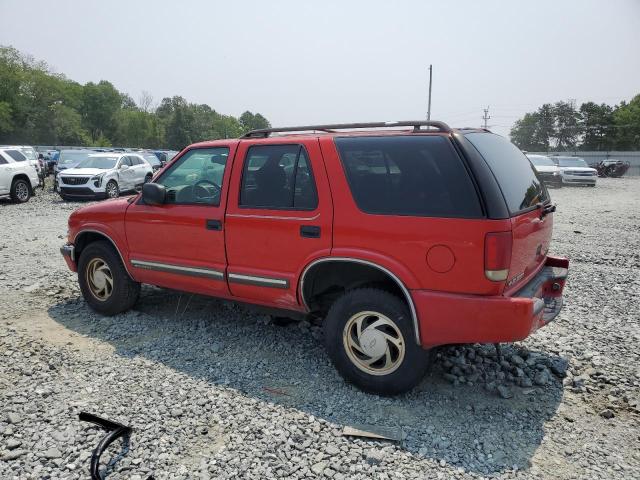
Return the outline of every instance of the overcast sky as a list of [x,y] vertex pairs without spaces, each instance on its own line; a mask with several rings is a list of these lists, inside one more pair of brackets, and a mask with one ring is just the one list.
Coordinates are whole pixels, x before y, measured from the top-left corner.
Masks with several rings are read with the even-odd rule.
[[165,96],[181,95],[191,102],[207,103],[219,112],[237,116],[245,110],[262,113],[276,126],[317,123],[394,120],[426,117],[429,63],[434,65],[432,117],[456,126],[480,126],[483,107],[490,106],[492,130],[505,135],[516,118],[546,102],[575,99],[578,103],[589,100],[614,104],[640,93],[640,0],[551,0],[365,1],[267,1],[63,0],[0,0],[0,44],[9,45],[48,63],[53,70],[79,82],[108,80],[138,102],[142,90],[150,92],[157,104]]

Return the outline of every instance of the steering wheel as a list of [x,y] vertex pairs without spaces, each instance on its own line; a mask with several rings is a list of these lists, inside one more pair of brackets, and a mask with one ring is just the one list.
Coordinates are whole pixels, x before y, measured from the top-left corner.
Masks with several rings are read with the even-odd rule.
[[[220,195],[221,191],[221,186],[214,182],[206,179],[202,179],[197,182],[193,185],[193,194],[196,200],[204,200],[210,197],[215,197],[216,195]],[[214,187],[214,191],[212,195],[208,189],[201,187],[201,184],[208,184]],[[205,195],[198,195],[198,190],[205,192]]]

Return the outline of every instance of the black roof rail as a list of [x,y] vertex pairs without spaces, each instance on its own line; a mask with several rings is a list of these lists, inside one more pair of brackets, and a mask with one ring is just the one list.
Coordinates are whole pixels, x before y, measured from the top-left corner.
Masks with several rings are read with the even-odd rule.
[[291,127],[261,129],[253,130],[243,135],[241,138],[267,138],[271,133],[288,132],[317,131],[332,132],[337,130],[352,129],[367,129],[397,127],[413,127],[414,132],[422,131],[421,127],[433,127],[443,132],[451,132],[451,128],[446,123],[439,121],[421,121],[403,121],[381,122],[357,123],[334,124],[314,125]]

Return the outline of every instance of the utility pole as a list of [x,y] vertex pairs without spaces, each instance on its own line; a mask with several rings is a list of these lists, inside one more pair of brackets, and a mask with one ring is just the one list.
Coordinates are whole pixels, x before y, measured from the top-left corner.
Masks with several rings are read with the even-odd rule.
[[428,104],[427,121],[430,121],[431,115],[431,105],[432,85],[432,66],[430,63],[429,70],[429,85],[428,100]]
[[491,118],[488,113],[489,111],[489,106],[485,109],[483,109],[484,113],[483,117],[482,117],[484,124],[483,122],[483,127],[484,129],[488,129],[488,126],[487,121]]

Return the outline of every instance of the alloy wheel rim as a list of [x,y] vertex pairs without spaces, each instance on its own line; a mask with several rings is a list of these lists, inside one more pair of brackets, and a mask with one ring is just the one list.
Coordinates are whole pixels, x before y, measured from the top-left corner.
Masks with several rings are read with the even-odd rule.
[[112,295],[113,289],[113,275],[107,263],[102,258],[94,258],[87,264],[86,271],[86,281],[91,293],[97,300],[106,301]]
[[117,185],[113,183],[109,183],[107,186],[107,194],[110,198],[114,198],[117,197]]
[[28,190],[27,185],[23,182],[18,182],[16,185],[16,197],[21,201],[26,201],[28,198]]
[[352,316],[347,322],[343,331],[343,345],[350,360],[358,369],[368,374],[378,376],[387,375],[398,369],[403,362],[406,350],[404,338],[398,326],[386,316],[378,312],[370,311],[363,311]]

